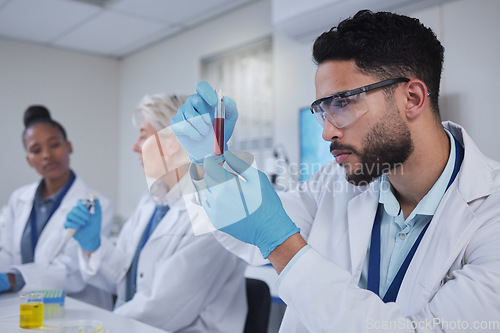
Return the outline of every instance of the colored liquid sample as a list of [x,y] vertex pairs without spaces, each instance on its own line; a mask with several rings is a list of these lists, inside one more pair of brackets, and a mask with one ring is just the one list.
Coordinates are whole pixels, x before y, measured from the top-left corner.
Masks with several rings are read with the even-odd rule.
[[20,304],[20,328],[35,328],[43,326],[44,308],[44,304],[36,302],[31,302],[27,303]]
[[214,141],[214,154],[218,156],[221,156],[224,152],[224,118],[214,118],[214,134],[215,132]]

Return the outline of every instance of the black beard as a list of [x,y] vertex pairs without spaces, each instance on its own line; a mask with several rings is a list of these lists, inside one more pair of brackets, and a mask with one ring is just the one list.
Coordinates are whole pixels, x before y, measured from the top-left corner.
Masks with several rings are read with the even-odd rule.
[[[400,118],[396,108],[392,106],[385,115],[365,136],[363,140],[364,144],[364,149],[360,152],[356,151],[353,147],[340,144],[334,141],[330,146],[331,152],[334,149],[349,150],[353,154],[357,154],[360,158],[360,162],[354,165],[348,164],[341,164],[346,170],[346,180],[350,183],[357,186],[367,185],[385,173],[389,173],[398,167],[402,167],[414,150],[414,146],[409,128]],[[354,166],[360,166],[356,170]]]

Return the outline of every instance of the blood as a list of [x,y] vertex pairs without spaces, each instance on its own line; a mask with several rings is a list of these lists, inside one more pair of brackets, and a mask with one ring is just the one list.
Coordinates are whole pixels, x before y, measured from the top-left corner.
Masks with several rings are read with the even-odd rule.
[[224,153],[224,118],[214,118],[214,153],[215,155],[220,156]]

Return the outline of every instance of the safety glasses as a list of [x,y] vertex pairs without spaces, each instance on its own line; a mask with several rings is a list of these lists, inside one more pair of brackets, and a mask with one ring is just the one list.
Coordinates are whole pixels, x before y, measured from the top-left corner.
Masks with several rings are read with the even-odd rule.
[[401,82],[406,82],[411,81],[407,78],[401,77],[399,78],[385,80],[348,91],[337,93],[333,95],[319,99],[313,102],[310,107],[311,111],[316,117],[321,126],[324,127],[325,121],[328,120],[335,126],[340,129],[352,123],[369,110],[366,92]]

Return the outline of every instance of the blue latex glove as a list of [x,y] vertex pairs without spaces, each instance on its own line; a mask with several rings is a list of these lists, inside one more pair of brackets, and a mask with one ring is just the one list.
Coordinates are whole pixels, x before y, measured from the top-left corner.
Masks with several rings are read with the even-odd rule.
[[10,290],[10,283],[8,277],[6,273],[0,273],[0,293],[5,292]]
[[257,246],[265,259],[279,245],[292,235],[300,231],[286,213],[279,198],[265,174],[259,171],[237,157],[227,150],[225,158],[229,167],[244,178],[244,180],[226,170],[213,158],[205,158],[205,172],[204,177],[207,187],[205,194],[206,200],[202,204],[213,225],[218,229],[240,240]]
[[101,207],[98,199],[94,199],[95,206],[94,207],[94,213],[89,212],[87,205],[83,204],[82,200],[78,200],[77,206],[76,206],[67,214],[65,223],[64,224],[64,228],[69,229],[77,229],[76,233],[72,236],[80,243],[81,248],[87,251],[95,251],[100,245],[100,236],[102,215],[101,211]]
[[[204,157],[214,156],[214,112],[218,101],[216,92],[208,83],[203,81],[198,83],[196,87],[197,94],[189,96],[184,104],[180,107],[178,111],[171,121],[171,128],[184,149],[188,152],[191,160],[199,166],[203,166]],[[224,97],[225,105],[224,138],[225,149],[227,150],[227,141],[231,138],[238,115],[236,104],[230,97]],[[223,160],[223,156],[216,157],[220,164]]]

